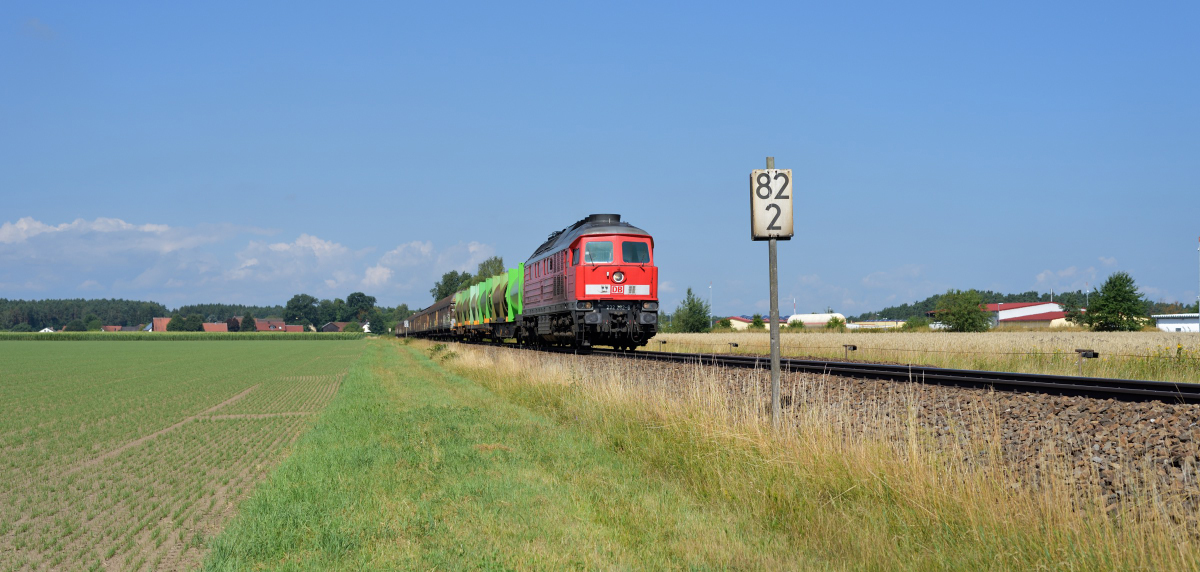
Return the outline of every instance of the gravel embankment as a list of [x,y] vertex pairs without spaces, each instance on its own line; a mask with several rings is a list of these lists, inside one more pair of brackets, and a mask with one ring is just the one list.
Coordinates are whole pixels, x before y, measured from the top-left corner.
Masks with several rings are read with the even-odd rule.
[[[1111,502],[1129,494],[1158,494],[1180,500],[1193,509],[1200,505],[1200,489],[1197,485],[1199,406],[1156,402],[1134,403],[1052,395],[999,393],[984,390],[803,374],[783,374],[781,395],[784,412],[795,419],[816,413],[856,434],[865,433],[892,439],[909,439],[908,420],[918,429],[917,434],[947,448],[954,445],[975,453],[971,462],[987,462],[988,455],[978,451],[982,442],[998,451],[1002,460],[1026,483],[1035,483],[1044,470],[1070,474],[1081,483],[1098,484]],[[744,369],[708,367],[698,373],[697,366],[643,361],[631,362],[614,358],[590,357],[608,367],[625,368],[644,383],[681,388],[701,374],[715,376],[731,397],[757,390],[764,401],[769,399],[769,373]]]

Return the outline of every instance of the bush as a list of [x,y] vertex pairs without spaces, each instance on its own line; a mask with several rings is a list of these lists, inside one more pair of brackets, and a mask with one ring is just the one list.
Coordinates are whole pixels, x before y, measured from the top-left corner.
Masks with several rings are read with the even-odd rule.
[[688,288],[684,299],[679,305],[672,316],[672,331],[686,333],[698,333],[710,331],[710,309],[708,303],[695,296],[691,288]]
[[846,322],[842,319],[836,316],[832,316],[825,325],[826,330],[841,331],[846,331]]
[[86,331],[86,327],[83,321],[77,319],[69,321],[63,328],[62,331],[67,332],[81,332]]
[[748,329],[753,330],[765,330],[765,325],[762,314],[757,314],[757,313],[752,316],[751,324],[748,327]]
[[20,323],[13,326],[9,331],[16,333],[33,332],[33,328],[27,323]]
[[716,327],[720,329],[727,329],[732,330],[732,324],[730,318],[722,318],[716,322]]
[[928,318],[921,316],[915,316],[906,320],[901,328],[906,331],[912,331],[928,329],[931,322]]
[[982,295],[975,289],[964,291],[952,289],[938,299],[937,319],[944,324],[949,331],[960,332],[983,332],[988,330],[990,326],[990,316],[983,304]]
[[[1110,276],[1092,299],[1091,307],[1078,318],[1095,331],[1137,331],[1146,326],[1148,321],[1146,300],[1138,293],[1136,284],[1131,276],[1124,272],[1117,272]],[[1070,316],[1075,319],[1076,314],[1072,312]]]
[[352,332],[361,333],[364,331],[362,326],[359,322],[355,321],[351,321],[343,328],[343,332]]

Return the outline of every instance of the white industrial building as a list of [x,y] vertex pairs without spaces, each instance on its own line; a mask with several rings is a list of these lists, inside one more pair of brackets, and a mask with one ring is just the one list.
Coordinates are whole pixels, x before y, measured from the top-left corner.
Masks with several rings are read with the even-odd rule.
[[833,313],[794,314],[787,318],[788,325],[793,325],[798,322],[803,324],[806,327],[825,327],[829,320],[836,317],[844,323],[846,322],[845,316],[840,313],[833,312]]
[[1182,313],[1180,314],[1165,314],[1152,316],[1156,321],[1158,329],[1169,332],[1200,332],[1200,314],[1194,313]]

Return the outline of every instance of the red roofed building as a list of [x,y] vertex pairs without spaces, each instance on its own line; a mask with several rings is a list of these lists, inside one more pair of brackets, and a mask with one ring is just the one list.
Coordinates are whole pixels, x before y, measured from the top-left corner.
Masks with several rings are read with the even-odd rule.
[[257,331],[261,332],[272,331],[278,331],[280,332],[285,331],[285,324],[283,320],[257,319],[255,323]]
[[118,332],[122,330],[122,326],[116,325],[102,325],[102,331],[107,332]]
[[986,310],[995,314],[995,324],[1031,328],[1045,328],[1068,327],[1073,325],[1065,320],[1067,313],[1061,304],[1053,302],[1037,302],[1033,303],[1008,303],[986,304]]
[[292,333],[297,332],[304,332],[304,326],[300,325],[285,325],[284,330],[286,332]]
[[346,325],[350,322],[329,322],[322,326],[320,329],[321,332],[342,332]]
[[166,332],[168,323],[170,322],[171,318],[167,317],[153,317],[150,331],[155,332]]
[[203,323],[202,326],[204,332],[215,332],[228,333],[228,325],[222,321],[217,323]]

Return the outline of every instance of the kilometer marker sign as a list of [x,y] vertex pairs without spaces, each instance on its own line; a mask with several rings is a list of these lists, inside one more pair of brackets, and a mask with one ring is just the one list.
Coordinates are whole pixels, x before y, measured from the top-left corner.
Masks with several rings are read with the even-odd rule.
[[788,240],[793,236],[793,202],[792,169],[764,169],[751,171],[750,180],[750,192],[752,215],[752,240],[767,240],[771,239]]

